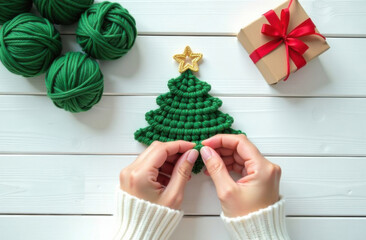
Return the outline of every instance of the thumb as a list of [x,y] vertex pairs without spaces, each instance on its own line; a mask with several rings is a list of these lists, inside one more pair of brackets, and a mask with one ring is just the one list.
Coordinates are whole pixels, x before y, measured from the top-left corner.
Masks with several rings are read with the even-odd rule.
[[167,187],[166,186],[165,192],[166,192],[175,196],[176,195],[180,193],[182,193],[183,194],[186,183],[187,183],[191,176],[191,172],[195,162],[197,160],[199,153],[196,149],[192,149],[183,154],[178,160],[173,170],[170,181]]
[[211,177],[216,187],[217,192],[223,192],[229,186],[235,184],[235,183],[231,176],[230,176],[228,171],[222,159],[218,153],[213,149],[211,147],[203,146],[200,151],[202,158],[206,166],[207,170]]

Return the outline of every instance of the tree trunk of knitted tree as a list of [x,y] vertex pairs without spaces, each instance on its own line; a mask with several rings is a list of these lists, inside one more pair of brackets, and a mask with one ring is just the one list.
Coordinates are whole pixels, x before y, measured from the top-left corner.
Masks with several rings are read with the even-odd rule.
[[[146,113],[145,118],[149,125],[148,127],[140,129],[135,132],[135,139],[140,142],[149,145],[156,140],[163,142],[182,140],[193,142],[197,144],[195,148],[198,150],[202,147],[201,141],[220,133],[236,134],[243,133],[239,130],[235,130],[231,128],[234,120],[230,115],[225,114],[218,110],[222,106],[222,101],[218,98],[213,97],[207,93],[212,89],[208,83],[201,81],[194,75],[190,69],[184,70],[182,74],[178,77],[170,80],[168,84],[170,91],[157,97],[156,102],[159,106],[157,110],[152,110]],[[200,156],[191,172],[199,173],[204,165]]]

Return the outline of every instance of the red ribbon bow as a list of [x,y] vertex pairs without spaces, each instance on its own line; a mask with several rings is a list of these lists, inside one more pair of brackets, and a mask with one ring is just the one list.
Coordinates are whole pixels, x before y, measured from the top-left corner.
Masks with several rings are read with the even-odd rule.
[[303,56],[309,47],[302,41],[298,38],[303,36],[312,35],[316,35],[321,37],[324,39],[326,38],[322,35],[315,32],[315,26],[310,17],[295,28],[289,33],[287,34],[290,17],[290,13],[289,9],[291,5],[293,0],[290,0],[288,7],[281,10],[281,20],[272,9],[264,14],[269,23],[270,24],[263,24],[261,32],[266,36],[270,36],[275,38],[253,51],[250,55],[250,57],[255,64],[262,58],[271,52],[283,43],[285,44],[286,48],[287,70],[287,74],[284,80],[285,82],[287,80],[290,74],[290,57],[294,63],[297,67],[299,69],[306,65],[306,61]]

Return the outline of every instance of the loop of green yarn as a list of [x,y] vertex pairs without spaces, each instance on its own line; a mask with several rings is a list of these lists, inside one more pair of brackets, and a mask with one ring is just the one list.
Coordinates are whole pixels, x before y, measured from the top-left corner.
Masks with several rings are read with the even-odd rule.
[[0,25],[4,24],[6,21],[10,20],[20,14],[23,13],[29,12],[32,6],[32,0],[0,0]]
[[88,9],[81,17],[76,33],[78,42],[86,53],[96,59],[109,60],[117,59],[127,53],[133,46],[137,35],[136,24],[134,19],[127,10],[117,3],[103,2],[98,4],[95,4]]
[[34,3],[41,15],[49,20],[53,23],[57,24],[68,25],[74,23],[79,19],[81,14],[84,12],[93,4],[94,0],[34,0]]
[[82,53],[74,52],[70,52],[54,61],[46,75],[46,81],[47,93],[57,107],[64,109],[71,112],[80,112],[89,110],[100,101],[103,93],[104,84],[103,75],[97,62]]
[[[234,120],[231,116],[218,110],[222,104],[221,100],[210,95],[209,94],[211,87],[207,82],[200,81],[189,69],[178,77],[169,81],[168,85],[170,92],[160,95],[156,100],[157,105],[159,105],[158,109],[147,112],[145,118],[149,125],[148,127],[139,129],[135,133],[135,139],[140,142],[149,145],[155,140],[165,142],[179,140],[184,140],[197,143],[195,149],[199,150],[202,146],[201,141],[206,139],[219,133],[236,134],[241,134],[241,130],[235,130],[231,128]],[[200,156],[194,166],[192,172],[197,173],[201,170],[204,165]]]
[[60,34],[48,20],[29,13],[24,13],[19,15],[10,21],[6,22],[0,30],[0,59],[4,65],[10,72],[27,77],[36,76],[47,71],[54,59],[60,55],[62,48]]

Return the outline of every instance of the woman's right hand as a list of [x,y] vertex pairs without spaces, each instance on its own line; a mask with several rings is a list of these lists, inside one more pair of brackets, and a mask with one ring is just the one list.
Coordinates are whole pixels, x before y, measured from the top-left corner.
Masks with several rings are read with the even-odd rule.
[[[254,144],[249,141],[245,135],[241,134],[237,135],[225,134],[220,134],[201,142],[204,146],[200,151],[204,162],[207,168],[206,174],[210,175],[215,185],[222,207],[224,215],[228,217],[232,217],[243,216],[269,206],[275,203],[279,200],[279,185],[281,174],[281,170],[279,166],[268,161],[259,151]],[[242,178],[235,182],[229,174],[229,171],[234,171],[242,175]]]

